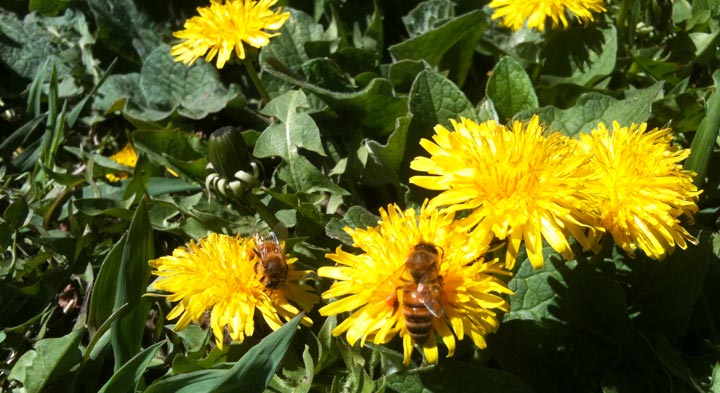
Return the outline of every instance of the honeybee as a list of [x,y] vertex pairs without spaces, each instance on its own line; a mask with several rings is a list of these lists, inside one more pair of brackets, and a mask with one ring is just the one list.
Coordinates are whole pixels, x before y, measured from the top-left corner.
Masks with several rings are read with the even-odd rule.
[[285,251],[284,242],[279,240],[275,232],[270,231],[266,236],[257,233],[254,235],[255,249],[254,251],[260,260],[254,266],[256,273],[260,275],[260,280],[267,289],[276,289],[283,285],[287,278],[288,268],[285,256]]
[[414,246],[404,264],[405,268],[409,273],[413,280],[403,279],[404,283],[402,287],[403,305],[403,313],[407,330],[415,342],[419,344],[426,342],[432,329],[433,318],[440,318],[444,316],[443,301],[442,276],[439,275],[439,254],[435,245],[428,243],[420,243]]

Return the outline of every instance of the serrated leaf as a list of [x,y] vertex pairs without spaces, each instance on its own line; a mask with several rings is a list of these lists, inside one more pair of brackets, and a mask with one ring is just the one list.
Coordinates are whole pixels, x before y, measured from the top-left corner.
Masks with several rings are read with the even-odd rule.
[[249,392],[262,391],[270,381],[288,348],[303,315],[301,314],[289,321],[279,329],[266,337],[251,349],[229,369],[223,370],[205,370],[172,376],[148,387],[145,393],[192,393],[201,391],[226,392],[245,391]]
[[133,0],[89,0],[87,2],[90,9],[102,25],[110,27],[114,34],[113,39],[119,41],[121,37],[127,41],[125,47],[135,49],[142,58],[146,56],[162,41],[158,35],[159,30],[143,11],[142,13]]
[[25,392],[40,392],[51,383],[61,377],[73,367],[81,361],[79,345],[85,330],[77,329],[62,337],[45,339],[39,341],[34,345],[34,349],[24,353],[17,361],[8,375],[7,379],[21,381]]
[[542,81],[549,84],[573,84],[590,87],[612,73],[615,68],[617,48],[617,32],[613,24],[604,29],[594,28],[574,28],[558,32],[547,44],[543,54],[546,60],[543,67]]
[[[541,119],[550,129],[562,131],[565,135],[574,135],[580,132],[588,132],[597,126],[600,121],[609,126],[613,121],[617,121],[624,126],[628,126],[632,123],[640,123],[646,121],[650,115],[652,102],[661,96],[663,83],[659,82],[650,87],[633,91],[627,91],[625,100],[620,100],[604,95],[596,93],[587,93],[580,96],[573,107],[566,109],[561,109],[554,107],[543,107],[538,110]],[[519,117],[529,117],[526,113]]]
[[205,180],[205,167],[208,162],[206,145],[196,134],[177,130],[137,130],[131,133],[132,140],[138,154],[145,154],[150,161],[162,167],[167,167],[198,181]]
[[413,117],[411,115],[396,119],[396,126],[394,131],[388,138],[387,142],[383,145],[374,140],[366,140],[367,148],[370,153],[378,158],[377,159],[389,168],[396,171],[400,169],[400,165],[404,156],[408,132]]
[[534,88],[530,79],[521,64],[511,57],[505,56],[498,61],[486,86],[486,94],[492,101],[501,121],[503,122],[514,117],[518,113],[525,110],[530,111],[537,109],[539,103]]
[[261,112],[266,115],[277,117],[280,121],[272,124],[265,129],[256,141],[254,152],[255,157],[264,158],[278,155],[291,165],[293,160],[299,154],[298,149],[302,148],[316,153],[322,156],[326,155],[321,142],[319,130],[313,119],[303,110],[309,107],[305,94],[301,91],[290,91],[270,101]]
[[461,116],[476,121],[477,119],[473,106],[462,91],[452,82],[434,70],[423,70],[417,77],[413,83],[410,94],[409,108],[413,116],[413,129],[423,130],[428,135],[437,124],[447,127],[451,127],[450,119],[459,120]]

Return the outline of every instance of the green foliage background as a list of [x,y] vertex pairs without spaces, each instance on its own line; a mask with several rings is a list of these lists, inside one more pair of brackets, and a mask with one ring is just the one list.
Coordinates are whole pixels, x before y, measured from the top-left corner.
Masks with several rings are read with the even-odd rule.
[[[292,16],[267,47],[250,53],[273,100],[263,105],[243,66],[235,60],[220,71],[202,61],[190,67],[174,62],[169,53],[173,35],[201,4],[190,1],[87,0],[83,1],[0,0],[0,139],[0,390],[18,392],[195,392],[199,391],[436,392],[720,392],[720,240],[718,236],[718,170],[720,1],[611,1],[593,24],[557,30],[511,32],[492,21],[485,1],[284,1]],[[599,121],[672,126],[679,145],[694,149],[685,166],[697,172],[701,210],[690,229],[700,243],[659,262],[640,257],[633,259],[614,249],[568,262],[547,248],[545,268],[534,271],[522,256],[508,285],[517,293],[508,299],[512,308],[484,351],[463,340],[454,357],[426,367],[417,354],[410,368],[403,367],[399,339],[384,347],[353,348],[329,334],[337,320],[311,313],[315,326],[296,330],[297,319],[268,336],[266,331],[219,352],[203,327],[193,325],[177,334],[165,319],[170,307],[164,298],[144,296],[152,279],[147,261],[212,232],[250,234],[263,207],[290,229],[291,251],[310,269],[329,264],[323,254],[351,241],[341,228],[374,225],[377,208],[395,202],[411,208],[431,194],[408,184],[410,159],[422,153],[417,141],[432,134],[433,126],[463,115],[476,121],[526,119],[537,113],[551,128],[571,135],[591,130]],[[245,200],[224,198],[206,191],[207,136],[222,126],[239,126],[253,156],[261,162],[263,188],[255,188]],[[130,140],[140,156],[130,178],[115,185],[104,177],[125,168],[106,158]],[[331,284],[319,279],[319,292]]]

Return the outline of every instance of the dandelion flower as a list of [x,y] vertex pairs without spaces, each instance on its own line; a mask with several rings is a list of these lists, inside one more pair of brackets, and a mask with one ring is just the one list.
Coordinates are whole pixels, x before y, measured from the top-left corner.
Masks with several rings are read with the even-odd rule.
[[606,11],[603,0],[538,0],[524,1],[502,0],[492,0],[488,6],[494,9],[492,17],[493,20],[502,18],[501,24],[515,31],[519,30],[525,25],[529,28],[534,28],[540,31],[544,31],[546,21],[549,17],[552,21],[552,27],[556,28],[561,22],[565,28],[569,25],[566,13],[571,14],[583,24],[594,20],[593,12],[602,12]]
[[183,30],[174,33],[175,37],[184,41],[172,47],[171,54],[179,61],[190,65],[203,55],[209,63],[217,56],[217,68],[221,69],[230,58],[233,50],[240,59],[245,59],[245,44],[258,48],[265,46],[269,43],[268,39],[280,33],[269,33],[264,30],[279,30],[291,14],[281,12],[282,8],[276,11],[270,9],[278,0],[226,0],[223,4],[218,0],[212,0],[210,6],[197,8],[199,15],[186,21]]
[[653,259],[663,259],[676,245],[683,249],[687,248],[687,242],[696,243],[696,239],[681,226],[678,216],[685,215],[689,217],[698,211],[696,200],[700,192],[692,181],[695,172],[684,170],[680,163],[690,155],[690,149],[677,149],[671,145],[672,135],[670,129],[654,129],[647,131],[647,123],[633,124],[628,127],[621,127],[617,122],[613,122],[612,130],[608,130],[602,122],[588,134],[581,134],[579,142],[582,152],[590,157],[590,165],[598,173],[594,180],[586,184],[589,194],[593,196],[599,212],[602,226],[613,236],[615,243],[632,256],[638,247]]
[[[287,280],[281,287],[270,290],[261,283],[260,272],[256,272],[255,265],[260,261],[254,250],[254,240],[213,233],[196,243],[192,241],[186,246],[175,249],[171,256],[165,256],[148,262],[155,269],[152,273],[160,277],[152,284],[155,289],[170,292],[167,299],[178,303],[168,315],[168,319],[180,318],[174,328],[179,331],[192,322],[202,321],[205,310],[211,310],[210,325],[219,348],[223,346],[224,327],[226,327],[231,338],[240,342],[254,332],[254,315],[257,310],[271,329],[276,330],[303,310],[308,312],[318,299],[310,287],[297,282],[306,272],[294,270],[295,258],[287,258],[288,270]],[[308,317],[303,317],[302,323],[309,326],[312,322]]]
[[[128,142],[121,150],[109,157],[109,159],[130,168],[134,168],[136,165],[138,157],[132,145]],[[106,174],[106,177],[109,181],[114,183],[124,179],[128,178],[128,174],[124,172],[120,172],[115,174],[111,173]]]
[[357,255],[343,251],[340,247],[327,257],[339,265],[334,267],[320,267],[318,275],[337,280],[322,296],[326,299],[340,298],[318,310],[325,316],[349,312],[349,316],[331,332],[336,336],[345,333],[350,346],[359,341],[362,347],[368,339],[376,344],[387,343],[398,334],[403,338],[404,364],[409,364],[414,341],[409,332],[404,314],[403,288],[413,289],[414,281],[405,267],[405,263],[414,247],[422,243],[436,246],[439,258],[438,275],[442,277],[434,281],[441,284],[436,299],[443,310],[438,318],[433,316],[429,336],[420,345],[429,364],[435,364],[438,360],[437,336],[448,349],[448,357],[453,355],[456,336],[460,341],[467,334],[479,348],[487,347],[484,336],[497,330],[499,323],[497,312],[508,311],[508,303],[499,295],[511,293],[506,284],[493,275],[507,274],[497,261],[486,262],[482,259],[488,248],[489,236],[482,242],[479,237],[470,239],[466,233],[456,230],[453,224],[454,214],[429,209],[425,204],[418,215],[413,209],[403,212],[394,204],[380,210],[381,220],[376,227],[364,229],[345,229],[362,253]]
[[506,267],[511,270],[516,260],[520,244],[524,242],[530,262],[536,269],[543,266],[542,242],[544,237],[551,247],[568,259],[574,258],[567,238],[570,233],[587,248],[594,246],[585,233],[596,220],[589,211],[587,198],[581,185],[593,172],[584,168],[583,159],[573,154],[573,144],[565,137],[558,133],[547,134],[539,123],[536,115],[528,122],[514,122],[511,130],[493,121],[478,124],[463,117],[459,123],[451,119],[454,132],[440,125],[436,126],[433,141],[424,139],[419,143],[432,157],[417,157],[411,163],[411,169],[426,172],[431,176],[413,176],[410,182],[424,188],[443,191],[430,202],[434,206],[445,206],[452,211],[469,210],[469,215],[458,222],[463,228],[481,233],[493,233],[498,239],[507,241]]

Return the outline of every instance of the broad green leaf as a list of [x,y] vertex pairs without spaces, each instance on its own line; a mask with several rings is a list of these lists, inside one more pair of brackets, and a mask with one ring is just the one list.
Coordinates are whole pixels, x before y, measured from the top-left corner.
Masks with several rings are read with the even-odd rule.
[[[580,132],[588,132],[597,126],[600,121],[611,127],[613,121],[618,121],[621,126],[628,126],[632,123],[640,123],[646,121],[650,115],[652,102],[661,97],[663,82],[659,82],[650,87],[633,91],[626,91],[626,99],[620,100],[597,93],[587,93],[580,96],[573,107],[566,109],[560,109],[552,106],[540,108],[538,112],[542,120],[550,129],[562,131],[565,135],[574,135]],[[520,117],[529,117],[528,113],[523,113]]]
[[103,112],[121,107],[128,116],[143,121],[158,121],[167,118],[176,111],[181,116],[193,119],[201,119],[224,108],[240,94],[235,85],[227,88],[221,83],[217,70],[213,65],[200,61],[189,67],[182,63],[175,62],[170,53],[170,47],[161,45],[145,57],[140,74],[113,75],[108,78],[106,83],[99,89],[93,105]]
[[366,139],[367,148],[370,154],[376,156],[378,160],[389,168],[396,171],[400,169],[400,165],[404,156],[408,132],[412,119],[412,115],[401,117],[396,120],[396,128],[388,138],[387,142],[383,145],[374,140]]
[[406,372],[389,375],[386,379],[387,392],[420,392],[424,393],[439,392],[451,392],[472,391],[518,393],[529,393],[534,391],[522,379],[506,371],[485,367],[476,363],[464,362],[442,359],[440,363],[434,367],[422,368]]
[[30,0],[28,6],[29,10],[46,16],[55,16],[61,11],[68,7],[70,0]]
[[45,339],[38,341],[32,350],[25,352],[17,361],[7,377],[11,380],[17,380],[23,384],[24,392],[40,392],[56,382],[81,361],[81,355],[79,347],[84,331],[81,329],[77,329],[62,337]]
[[[90,9],[94,14],[99,24],[110,28],[111,35],[107,39],[114,41],[113,46],[118,50],[136,50],[141,56],[145,56],[149,53],[160,43],[161,39],[158,34],[159,30],[148,16],[138,8],[137,4],[131,0],[89,0],[87,3]],[[120,43],[121,39],[126,42]]]
[[649,335],[660,332],[671,342],[676,342],[685,335],[693,312],[694,305],[701,293],[709,263],[720,263],[720,259],[712,255],[710,234],[704,231],[698,235],[699,244],[681,252],[676,252],[660,262],[643,258],[624,261],[631,269],[628,279],[628,301],[639,315],[634,320],[635,324]]
[[412,117],[413,129],[420,130],[425,134],[430,134],[437,124],[447,127],[451,127],[450,119],[459,120],[461,116],[472,120],[477,120],[473,105],[469,101],[461,90],[452,82],[434,70],[426,70],[417,75],[411,89],[409,106]]
[[[618,358],[620,350],[606,340],[593,336],[583,331],[579,332],[573,327],[564,322],[547,320],[542,321],[515,319],[501,323],[498,331],[488,337],[489,342],[488,347],[493,359],[503,370],[521,378],[536,391],[542,391],[549,386],[560,392],[586,392],[595,390],[596,381]],[[562,296],[563,292],[559,291],[558,296]]]
[[59,97],[66,97],[78,94],[82,91],[72,74],[72,69],[79,69],[91,76],[97,76],[96,61],[89,52],[90,46],[94,43],[94,39],[89,30],[84,14],[68,9],[63,16],[55,17],[43,17],[35,13],[27,14],[23,20],[19,20],[15,15],[5,11],[0,11],[0,31],[5,38],[0,44],[0,59],[19,75],[29,79],[34,78],[45,62],[54,64],[57,69],[59,81]]
[[691,154],[686,161],[684,165],[685,169],[693,171],[698,174],[694,180],[695,184],[699,185],[703,184],[707,173],[711,155],[716,144],[716,140],[720,131],[720,71],[716,71],[713,75],[714,85],[714,90],[711,95],[706,104],[706,114],[693,138],[690,148]]
[[140,351],[143,333],[149,309],[149,303],[141,298],[144,293],[151,271],[148,261],[154,257],[153,233],[147,211],[145,197],[139,203],[129,227],[127,239],[123,248],[118,270],[117,283],[113,308],[117,309],[127,303],[130,307],[127,314],[121,316],[113,322],[111,329],[112,344],[115,360],[115,372],[119,370],[122,365],[128,361]]
[[287,9],[291,14],[290,18],[286,22],[279,31],[280,35],[271,39],[268,45],[262,48],[260,52],[260,63],[263,64],[272,58],[274,62],[281,64],[286,68],[294,72],[299,72],[304,64],[310,60],[305,48],[306,43],[314,41],[319,41],[323,39],[323,26],[315,22],[311,16],[301,11],[293,9]]
[[281,121],[269,125],[257,139],[254,150],[254,156],[261,158],[279,156],[292,166],[294,159],[299,154],[298,149],[302,148],[316,153],[322,156],[326,155],[321,142],[319,130],[314,121],[305,110],[309,105],[306,97],[302,91],[291,91],[270,101],[262,111],[263,114],[276,117]]
[[502,123],[511,119],[518,113],[525,110],[532,111],[538,109],[538,99],[531,81],[521,64],[511,57],[505,56],[498,61],[486,86],[486,96],[491,99]]
[[345,227],[354,228],[365,228],[378,225],[380,217],[370,212],[361,206],[351,206],[346,212],[342,219],[334,218],[331,219],[326,226],[325,232],[328,237],[339,240],[347,245],[353,245],[353,240],[344,230]]
[[203,181],[205,177],[205,167],[208,162],[206,145],[196,134],[177,130],[137,130],[131,133],[133,145],[138,153],[146,155],[150,161],[160,166],[172,169],[177,173],[182,173],[198,181]]
[[37,137],[41,133],[37,132],[43,129],[38,126],[46,120],[46,115],[44,114],[29,121],[21,126],[10,135],[4,138],[4,139],[0,144],[0,154],[5,158],[10,158],[10,153],[11,153],[21,146],[26,146],[27,141]]
[[614,26],[610,25],[605,29],[578,27],[558,32],[548,43],[543,54],[546,59],[543,69],[542,81],[549,84],[573,84],[590,87],[596,84],[613,72],[616,64],[616,54],[618,50],[617,32]]
[[223,370],[206,370],[171,376],[148,387],[145,393],[191,393],[203,391],[224,392],[251,392],[262,391],[269,383],[289,346],[299,324],[302,314],[289,321],[279,329],[266,337],[251,349],[229,369]]
[[712,371],[710,391],[712,393],[720,393],[720,362],[716,362],[714,366]]
[[323,173],[303,156],[297,155],[278,170],[278,178],[285,182],[298,192],[309,193],[313,193],[328,192],[335,195],[348,195],[348,192],[331,180],[328,176]]
[[392,83],[396,91],[409,92],[414,81],[419,73],[428,68],[430,68],[428,64],[423,61],[411,60],[402,60],[397,62],[396,62],[389,65],[387,74],[388,78]]
[[401,18],[410,37],[415,37],[435,29],[443,25],[455,16],[455,4],[447,0],[428,0],[420,3],[405,16]]
[[133,392],[137,390],[137,386],[143,374],[160,347],[167,343],[160,341],[148,347],[136,355],[115,372],[112,376],[97,393],[120,393]]
[[412,60],[424,60],[433,66],[437,66],[442,58],[449,49],[462,40],[466,38],[477,30],[484,31],[486,24],[486,17],[481,11],[477,10],[452,19],[438,28],[428,31],[421,35],[409,39],[397,44],[390,46],[388,49],[395,60],[411,59]]
[[527,259],[524,249],[518,257],[519,269],[508,282],[508,286],[515,294],[508,297],[510,311],[504,317],[505,321],[517,319],[541,321],[546,320],[562,320],[562,316],[558,315],[559,310],[557,294],[566,287],[564,276],[569,269],[564,259],[546,245],[542,250],[545,261],[544,267],[535,270]]
[[320,97],[335,113],[343,122],[367,128],[368,134],[375,135],[387,134],[393,130],[395,119],[407,115],[407,97],[397,96],[393,90],[392,84],[386,79],[380,78],[375,78],[362,90],[350,93],[334,92],[320,87],[281,71],[269,62],[265,66],[265,71],[282,80],[299,87]]

